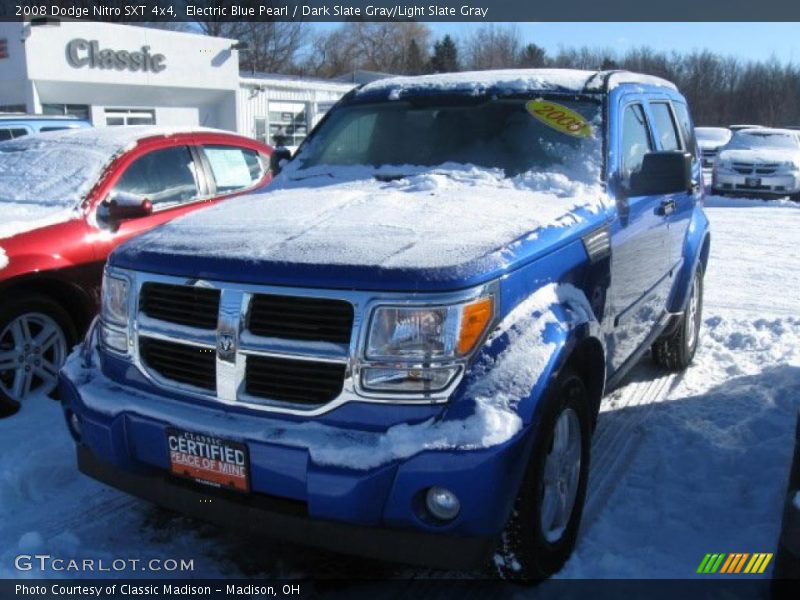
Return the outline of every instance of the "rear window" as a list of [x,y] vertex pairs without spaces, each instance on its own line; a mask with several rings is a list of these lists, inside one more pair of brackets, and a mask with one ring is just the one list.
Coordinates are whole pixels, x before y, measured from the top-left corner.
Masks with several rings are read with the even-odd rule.
[[20,137],[24,136],[28,134],[27,130],[23,128],[0,128],[0,141],[3,141]]
[[52,126],[48,127],[42,127],[39,131],[44,133],[45,132],[60,131],[64,130],[69,129],[69,127],[55,126]]

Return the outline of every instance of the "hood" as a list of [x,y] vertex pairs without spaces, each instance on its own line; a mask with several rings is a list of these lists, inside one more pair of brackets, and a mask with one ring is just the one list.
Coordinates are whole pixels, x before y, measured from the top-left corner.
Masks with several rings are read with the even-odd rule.
[[6,200],[0,200],[0,213],[2,217],[0,221],[0,240],[10,238],[21,234],[57,224],[63,223],[80,217],[80,211],[77,206],[66,206],[62,204],[23,202],[18,202]]
[[791,161],[796,164],[800,164],[800,151],[778,148],[755,148],[753,149],[726,149],[719,153],[718,158],[722,160],[729,160],[735,162],[770,163]]
[[234,199],[175,221],[130,242],[112,255],[113,265],[174,275],[259,283],[386,289],[389,281],[406,289],[419,287],[421,281],[462,283],[479,273],[488,273],[509,264],[511,244],[522,239],[530,241],[550,229],[563,230],[585,220],[601,209],[601,187],[578,184],[553,174],[510,180],[495,172],[478,169],[431,170],[403,176],[370,170],[369,176],[357,169],[348,178],[322,170],[295,180],[283,176],[264,193]]

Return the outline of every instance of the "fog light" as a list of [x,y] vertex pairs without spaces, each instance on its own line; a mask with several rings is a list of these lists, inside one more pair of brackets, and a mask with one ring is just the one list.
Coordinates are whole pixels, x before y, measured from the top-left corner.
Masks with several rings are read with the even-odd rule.
[[434,486],[429,489],[426,495],[426,505],[431,514],[438,519],[445,521],[449,521],[455,518],[460,512],[460,502],[455,494],[445,488]]
[[100,331],[100,338],[102,346],[115,352],[123,354],[127,354],[128,348],[128,339],[127,334],[107,327],[103,324],[101,324]]

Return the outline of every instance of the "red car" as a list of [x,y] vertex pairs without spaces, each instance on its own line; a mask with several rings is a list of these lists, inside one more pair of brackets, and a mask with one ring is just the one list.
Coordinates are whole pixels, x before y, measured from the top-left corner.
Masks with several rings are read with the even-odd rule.
[[127,239],[189,212],[266,185],[271,180],[270,165],[271,148],[253,140],[225,132],[199,128],[174,130],[148,126],[133,126],[75,130],[35,135],[0,143],[0,414],[14,413],[23,399],[33,394],[49,394],[55,392],[58,370],[97,310],[103,266],[110,251]]

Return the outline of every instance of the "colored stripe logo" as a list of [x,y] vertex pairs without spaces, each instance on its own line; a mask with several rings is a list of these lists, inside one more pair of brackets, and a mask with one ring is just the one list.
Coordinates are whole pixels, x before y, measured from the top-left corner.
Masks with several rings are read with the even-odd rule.
[[709,553],[704,556],[696,571],[699,574],[761,574],[765,571],[773,556],[773,553]]

